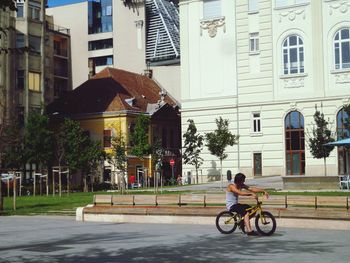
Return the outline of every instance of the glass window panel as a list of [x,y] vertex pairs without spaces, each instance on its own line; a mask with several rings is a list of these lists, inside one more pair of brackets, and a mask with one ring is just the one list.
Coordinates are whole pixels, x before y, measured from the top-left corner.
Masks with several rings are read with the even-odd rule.
[[349,39],[349,29],[342,29],[341,32],[341,38],[342,40],[346,40]]
[[300,136],[299,131],[292,131],[291,134],[291,149],[294,150],[300,150],[301,148],[299,137]]
[[289,45],[292,46],[293,46],[297,45],[297,37],[295,36],[290,36],[289,39]]
[[23,48],[25,45],[24,34],[20,33],[17,33],[16,38],[16,48]]
[[290,113],[291,121],[291,129],[295,129],[299,128],[299,112],[295,111],[293,111]]
[[249,0],[248,5],[248,11],[250,12],[254,12],[258,11],[258,0]]
[[290,128],[290,112],[285,119],[285,128],[288,129]]
[[345,63],[350,63],[350,42],[343,42],[342,45],[342,61],[343,65]]
[[299,128],[302,128],[303,130],[304,126],[304,120],[303,116],[299,113],[300,120],[300,124]]
[[288,4],[288,0],[276,0],[276,7],[281,7],[289,5]]
[[297,54],[297,50],[296,48],[292,48],[291,50],[290,48],[290,61],[291,63],[296,62],[298,61]]
[[286,39],[283,44],[284,47],[287,47],[288,45],[288,39]]
[[335,36],[335,40],[339,40],[339,33],[340,35],[339,31]]
[[23,17],[24,17],[24,7],[23,3],[17,3],[17,11],[16,15],[18,18]]
[[[286,150],[291,150],[290,147],[291,149],[290,144],[291,140],[290,139],[286,139]],[[289,131],[288,134],[290,135]]]
[[335,68],[338,69],[340,68],[340,51],[339,47],[337,48],[335,48]]
[[41,38],[36,36],[33,36],[29,35],[29,46],[30,52],[39,53],[40,55],[41,51]]
[[204,19],[208,19],[218,17],[222,16],[221,15],[221,0],[205,0],[203,3],[203,17]]
[[303,45],[303,42],[301,38],[299,37],[298,39],[299,45]]
[[299,153],[294,153],[293,156],[293,173],[291,174],[300,174],[300,158]]

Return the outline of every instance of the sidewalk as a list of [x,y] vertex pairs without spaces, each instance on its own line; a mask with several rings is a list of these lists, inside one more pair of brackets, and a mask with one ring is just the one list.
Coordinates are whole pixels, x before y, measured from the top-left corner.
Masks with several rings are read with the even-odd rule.
[[[155,223],[184,224],[215,225],[215,219],[217,214],[225,209],[225,207],[158,207],[140,206],[136,207],[116,206],[89,206],[91,207],[78,208],[76,212],[76,221],[106,222],[123,223]],[[328,209],[322,208],[318,209],[304,208],[267,208],[266,210],[271,212],[276,218],[279,227],[311,228],[324,229],[350,230],[350,211],[345,209]]]

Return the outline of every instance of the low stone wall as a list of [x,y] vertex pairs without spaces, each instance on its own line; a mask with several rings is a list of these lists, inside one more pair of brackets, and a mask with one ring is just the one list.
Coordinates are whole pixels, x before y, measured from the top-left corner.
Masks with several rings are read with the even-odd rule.
[[283,185],[283,189],[286,190],[339,190],[339,180],[338,176],[310,176],[297,175],[293,176],[284,176],[282,177]]

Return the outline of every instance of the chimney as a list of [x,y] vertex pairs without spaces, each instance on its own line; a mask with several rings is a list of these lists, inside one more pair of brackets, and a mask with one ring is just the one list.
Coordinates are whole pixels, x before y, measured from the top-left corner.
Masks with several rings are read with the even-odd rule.
[[151,62],[147,61],[147,67],[144,71],[144,75],[151,79],[152,79],[153,74],[153,70],[151,69],[150,68],[150,63]]
[[91,78],[96,74],[95,71],[95,64],[93,59],[89,59],[89,66],[88,64],[89,68],[89,74],[88,78],[90,79]]

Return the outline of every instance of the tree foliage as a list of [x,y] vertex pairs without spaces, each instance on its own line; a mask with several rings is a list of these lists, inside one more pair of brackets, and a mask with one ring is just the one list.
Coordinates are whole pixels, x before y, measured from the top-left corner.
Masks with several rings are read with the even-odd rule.
[[324,159],[324,169],[325,175],[327,175],[326,166],[326,158],[329,157],[330,153],[334,148],[333,146],[323,146],[327,143],[333,142],[336,140],[332,136],[331,131],[328,127],[329,123],[324,117],[324,114],[318,110],[316,104],[315,108],[315,112],[313,117],[315,122],[313,126],[312,133],[309,137],[308,143],[309,145],[310,151],[313,157],[319,159]]
[[0,135],[0,153],[2,153],[1,158],[1,167],[12,169],[20,169],[24,165],[25,161],[24,155],[23,140],[23,134],[21,131],[20,125],[16,121],[5,126],[3,131]]
[[[118,181],[118,185],[119,189],[123,195],[125,188],[126,190],[126,182],[124,177],[127,167],[127,155],[126,150],[127,150],[125,141],[123,136],[119,135],[112,138],[112,143],[111,141],[112,148],[112,152],[108,154],[107,155],[107,160],[110,164],[114,166],[114,169],[116,173],[117,171]],[[112,185],[114,185],[114,176],[112,176]]]
[[53,132],[49,128],[49,120],[47,116],[43,115],[39,112],[33,111],[28,115],[24,131],[24,153],[26,162],[31,163],[35,163],[45,167],[47,167],[49,161],[53,159],[54,150],[53,145]]
[[237,136],[232,134],[228,129],[229,123],[228,119],[223,120],[221,116],[220,118],[216,120],[217,129],[213,132],[207,133],[205,135],[207,144],[206,145],[211,153],[211,154],[216,156],[221,161],[227,158],[227,154],[225,152],[227,146],[233,146],[238,138]]
[[0,8],[4,10],[5,12],[7,8],[12,11],[16,11],[17,10],[16,5],[16,0],[1,0],[0,3]]
[[203,163],[203,159],[200,155],[201,152],[203,148],[203,142],[204,138],[202,134],[197,133],[197,129],[195,124],[193,120],[191,119],[190,119],[186,122],[190,122],[189,123],[186,133],[183,134],[184,142],[184,147],[185,151],[183,153],[184,164],[189,164],[194,166],[196,171],[196,176],[197,182],[198,184],[198,170]]
[[152,155],[153,167],[160,169],[161,169],[162,163],[162,161],[164,157],[164,148],[163,150],[161,139],[157,138],[153,143],[152,148]]
[[230,132],[228,126],[229,126],[229,122],[226,118],[225,120],[220,117],[220,118],[216,120],[217,129],[213,132],[207,133],[205,135],[207,144],[206,145],[211,154],[217,157],[220,161],[220,165],[221,187],[223,187],[222,163],[223,160],[227,158],[227,154],[225,152],[227,146],[233,146],[236,142],[238,138],[239,137],[235,135]]
[[134,145],[131,151],[131,153],[137,157],[141,160],[142,160],[145,155],[150,154],[151,146],[150,146],[148,138],[149,138],[148,134],[150,122],[150,117],[145,115],[140,114],[136,119],[135,130],[131,134],[131,140],[133,141]]
[[331,142],[334,142],[335,140],[332,136],[331,131],[328,127],[329,123],[327,120],[325,120],[323,112],[318,111],[317,106],[315,108],[315,112],[313,117],[315,123],[312,130],[312,134],[309,139],[309,143],[310,151],[314,158],[320,159],[329,157],[330,153],[334,148],[335,147],[324,147],[324,144]]
[[87,191],[87,187],[86,180],[87,173],[92,172],[96,169],[98,165],[105,157],[105,155],[102,149],[100,142],[91,140],[89,136],[81,129],[78,122],[70,119],[65,119],[64,122],[60,128],[61,135],[56,139],[60,140],[55,144],[61,146],[64,153],[64,159],[69,168],[73,171],[81,170],[83,175],[84,183],[84,190]]

